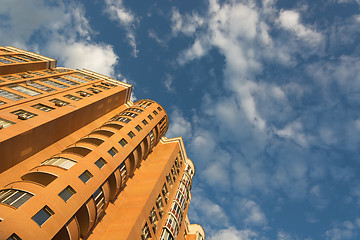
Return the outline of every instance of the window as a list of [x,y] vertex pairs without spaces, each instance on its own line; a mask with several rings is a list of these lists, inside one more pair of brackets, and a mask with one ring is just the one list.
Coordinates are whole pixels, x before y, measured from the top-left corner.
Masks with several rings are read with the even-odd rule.
[[48,79],[44,79],[46,80],[41,80],[41,82],[45,83],[50,85],[61,89],[68,88],[68,86],[63,84],[58,83]]
[[44,76],[44,73],[40,72],[30,72],[34,75],[39,76]]
[[72,100],[77,101],[81,100],[82,98],[69,94],[68,94],[63,97],[65,97]]
[[29,74],[23,73],[20,74],[18,74],[21,78],[25,78],[26,79],[27,78],[31,78],[35,76]]
[[65,189],[58,194],[66,203],[76,192],[71,186],[67,186]]
[[169,194],[168,190],[165,183],[164,184],[162,188],[162,194],[164,198],[166,203],[167,203],[168,198]]
[[154,115],[158,115],[157,111],[155,110],[153,111]]
[[49,69],[47,70],[42,71],[44,72],[51,75],[58,73],[52,70],[53,69]]
[[86,89],[96,94],[101,93],[99,92],[103,92],[101,90],[93,88],[88,88]]
[[0,203],[6,204],[12,206],[16,208],[18,208],[32,197],[34,195],[24,191],[13,189],[8,189],[6,190],[1,190],[0,193]]
[[164,206],[161,195],[159,194],[156,201],[156,205],[158,209],[162,209]]
[[162,108],[160,107],[156,108],[160,111],[162,111]]
[[11,92],[1,89],[0,90],[0,96],[6,98],[10,100],[17,101],[23,99],[25,99],[25,97],[21,96]]
[[48,100],[51,102],[55,103],[55,106],[61,107],[62,106],[68,105],[69,103],[56,98],[54,99]]
[[152,224],[157,221],[158,221],[158,219],[155,208],[153,207],[150,213],[149,218],[151,224]]
[[39,226],[41,226],[55,213],[47,206],[46,206],[43,208],[37,213],[32,217],[32,220],[36,222]]
[[15,233],[13,234],[8,238],[6,239],[9,240],[21,240],[21,238],[17,235]]
[[71,75],[65,75],[64,77],[77,81],[82,83],[86,83],[89,82],[85,80],[75,76]]
[[127,135],[132,139],[134,136],[135,138],[135,135],[131,130]]
[[72,166],[76,164],[76,161],[72,160],[68,158],[58,157],[54,157],[47,160],[40,164],[42,165],[40,166],[45,165],[57,166],[63,168],[67,170],[71,168]]
[[54,79],[61,82],[74,86],[79,85],[79,83],[73,81],[60,77],[56,77],[52,78]]
[[124,185],[127,174],[127,172],[125,162],[122,162],[119,167],[121,175],[122,183],[122,185]]
[[19,92],[32,96],[36,96],[41,94],[43,93],[38,92],[22,86],[20,85],[12,85],[7,87],[9,88]]
[[95,164],[99,169],[102,169],[107,163],[103,158],[101,158],[99,159],[95,162]]
[[17,57],[13,56],[4,56],[7,58],[12,60],[16,62],[26,62],[26,61]]
[[134,128],[139,132],[142,130],[141,126],[138,125]]
[[27,85],[38,89],[46,92],[51,92],[55,91],[55,89],[42,85],[41,84],[29,81],[27,81],[26,84]]
[[85,184],[94,176],[87,170],[86,171],[82,173],[79,177]]
[[16,80],[20,79],[16,76],[10,75],[6,75],[8,76],[0,76],[3,78],[9,80]]
[[110,121],[120,121],[126,123],[128,123],[132,120],[130,119],[125,117],[121,117],[118,115],[110,119]]
[[169,186],[172,186],[173,184],[173,183],[170,173],[166,176],[167,183],[168,181]]
[[77,91],[76,93],[80,94],[80,96],[85,97],[89,97],[93,95],[89,93],[84,91]]
[[150,115],[148,115],[149,120],[153,120],[153,117]]
[[13,63],[13,62],[3,58],[0,58],[0,62],[4,64],[9,64]]
[[94,85],[92,86],[96,87],[106,90],[108,90],[111,89],[102,85]]
[[124,147],[128,142],[123,138],[119,141],[119,142],[122,147]]
[[31,106],[37,109],[47,112],[48,112],[52,110],[54,110],[54,108],[47,106],[43,104],[39,104],[41,103]]
[[107,152],[113,157],[114,157],[114,154],[115,156],[118,152],[118,150],[113,147]]
[[143,240],[147,240],[151,238],[151,236],[149,228],[147,223],[146,223],[142,230],[142,232],[141,239]]
[[20,55],[18,56],[29,61],[40,61],[36,59],[35,58],[23,55]]
[[98,79],[97,78],[90,76],[84,75],[86,74],[79,73],[75,73],[74,75],[84,78],[88,80],[92,80],[91,81]]
[[15,124],[15,123],[2,118],[0,118],[0,129],[8,127],[14,124]]
[[141,122],[145,125],[149,124],[148,123],[146,120],[144,120]]
[[101,186],[95,192],[93,195],[94,200],[95,202],[97,213],[97,219],[101,216],[104,210],[105,202],[105,198],[104,193]]
[[18,110],[17,110],[13,112],[10,113],[17,115],[19,119],[24,120],[30,119],[31,118],[37,116],[37,114],[34,114],[30,112],[20,109]]
[[74,70],[63,68],[57,68],[52,70],[56,71],[60,73],[63,73],[72,71]]

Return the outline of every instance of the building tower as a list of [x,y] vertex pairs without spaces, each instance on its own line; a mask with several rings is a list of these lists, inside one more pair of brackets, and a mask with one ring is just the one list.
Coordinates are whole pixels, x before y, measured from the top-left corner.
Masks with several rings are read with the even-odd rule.
[[162,106],[151,100],[130,101],[132,86],[103,75],[87,70],[78,70],[56,67],[56,60],[12,47],[0,47],[0,239],[15,240],[52,239],[56,240],[97,239],[122,239],[201,240],[205,239],[205,233],[200,225],[190,224],[187,214],[188,207],[191,197],[190,190],[195,169],[191,160],[187,157],[182,138],[167,139],[164,135],[168,128],[168,116]]

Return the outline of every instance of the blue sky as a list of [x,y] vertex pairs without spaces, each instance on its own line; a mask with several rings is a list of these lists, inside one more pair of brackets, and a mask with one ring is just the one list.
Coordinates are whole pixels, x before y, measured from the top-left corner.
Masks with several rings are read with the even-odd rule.
[[91,69],[134,85],[133,99],[150,98],[164,106],[171,118],[167,137],[183,136],[189,157],[193,160],[197,169],[192,192],[193,196],[189,211],[190,221],[199,223],[205,228],[207,239],[232,240],[263,239],[289,240],[294,239],[319,240],[360,239],[360,161],[359,157],[360,131],[360,0],[303,0],[299,1],[273,0],[225,0],[173,1],[106,0],[84,1],[2,0],[0,11],[0,40],[2,45],[12,45],[58,59],[58,66]]

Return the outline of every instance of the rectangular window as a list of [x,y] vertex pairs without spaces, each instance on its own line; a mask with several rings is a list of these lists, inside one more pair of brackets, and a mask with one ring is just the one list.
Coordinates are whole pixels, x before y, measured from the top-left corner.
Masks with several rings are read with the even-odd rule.
[[127,145],[128,142],[123,138],[119,141],[119,142],[122,147],[125,147],[123,146]]
[[24,55],[20,55],[18,56],[29,61],[40,61],[32,57]]
[[29,74],[23,73],[17,75],[21,76],[19,77],[26,79],[27,78],[31,78],[35,76]]
[[128,136],[132,139],[134,136],[135,138],[135,135],[131,130],[128,134]]
[[32,118],[38,115],[24,110],[22,109],[18,109],[20,110],[17,110],[10,113],[17,115],[19,119],[24,120]]
[[46,206],[43,208],[37,213],[32,217],[32,220],[36,222],[40,227],[53,215],[54,215],[54,212],[47,206]]
[[156,108],[160,111],[162,111],[162,108],[160,107]]
[[58,194],[66,203],[76,192],[71,186],[67,186],[65,189]]
[[0,58],[0,63],[6,64],[10,64],[13,63],[13,62],[3,58]]
[[82,83],[86,83],[89,82],[81,78],[71,75],[65,75],[64,77],[77,81]]
[[99,92],[103,92],[101,90],[93,88],[88,88],[86,89],[96,94],[101,93]]
[[141,239],[143,240],[147,240],[151,238],[151,236],[149,228],[147,223],[146,223],[142,230],[142,232]]
[[7,58],[12,60],[16,62],[28,62],[24,60],[14,56],[4,56]]
[[67,158],[59,157],[54,157],[47,160],[40,164],[41,165],[48,165],[60,167],[68,170],[69,169],[74,165],[76,164],[76,161]]
[[89,93],[84,91],[77,91],[76,93],[80,94],[80,96],[85,97],[89,97],[93,95]]
[[86,74],[79,73],[75,73],[74,75],[84,78],[88,80],[92,80],[91,81],[98,79],[97,78],[85,75]]
[[19,80],[19,78],[15,76],[11,75],[6,75],[8,76],[0,76],[3,78],[9,80],[13,80],[11,81],[15,80]]
[[149,120],[153,120],[153,117],[150,115],[148,115]]
[[74,86],[79,85],[79,83],[73,81],[60,77],[56,77],[52,78],[54,79],[61,82]]
[[141,126],[138,125],[134,128],[139,132],[142,130]]
[[106,90],[108,90],[111,89],[102,85],[94,85],[92,86],[96,87]]
[[14,124],[15,124],[15,123],[2,118],[0,118],[0,129],[3,128],[5,128],[10,126]]
[[95,162],[95,164],[99,169],[102,169],[107,163],[103,158],[101,158],[99,159]]
[[26,84],[27,85],[38,89],[46,92],[51,92],[55,91],[55,89],[42,85],[41,84],[29,81],[27,81]]
[[0,193],[0,203],[6,204],[12,206],[16,208],[18,208],[32,197],[33,197],[33,194],[28,193],[24,191],[13,189],[9,189],[5,190],[1,190]]
[[48,112],[55,109],[55,108],[50,107],[43,104],[39,104],[41,103],[31,106],[37,109],[47,112]]
[[2,105],[6,104],[6,102],[0,100],[0,105]]
[[148,123],[146,120],[144,120],[141,122],[145,125],[149,124]]
[[154,115],[157,115],[158,114],[156,110],[153,111]]
[[62,89],[68,88],[68,86],[63,84],[58,83],[54,81],[47,79],[43,80],[40,81],[42,82],[52,86]]
[[49,70],[45,70],[42,72],[52,75],[58,73],[54,71],[51,69],[47,69]]
[[77,101],[81,100],[82,98],[69,94],[68,94],[63,97],[65,97],[72,100]]
[[22,96],[21,96],[11,92],[1,89],[0,90],[0,96],[6,98],[10,100],[16,101],[27,98]]
[[82,173],[79,177],[85,184],[94,176],[87,170],[86,171]]
[[34,75],[39,76],[44,76],[44,73],[40,72],[30,72]]
[[118,153],[118,150],[113,147],[107,152],[113,157]]
[[22,86],[20,85],[12,85],[7,87],[9,88],[19,92],[32,96],[36,96],[42,94],[42,93],[36,91]]
[[56,98],[54,99],[48,100],[51,102],[55,103],[55,106],[61,107],[62,106],[68,105],[69,103]]

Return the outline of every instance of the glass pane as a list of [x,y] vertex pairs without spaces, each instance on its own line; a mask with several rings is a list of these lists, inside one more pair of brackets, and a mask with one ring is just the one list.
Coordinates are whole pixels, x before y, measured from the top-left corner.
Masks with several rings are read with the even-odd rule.
[[69,186],[67,187],[63,190],[63,191],[58,194],[66,203],[68,200],[69,199],[76,193],[74,189]]
[[80,175],[79,178],[85,183],[87,183],[90,179],[92,176],[92,174],[90,172],[86,171]]
[[23,192],[16,191],[16,192],[9,197],[4,201],[2,202],[9,205],[13,205],[11,204],[25,193]]
[[31,198],[32,196],[31,194],[25,193],[26,194],[22,196],[22,197],[12,204],[12,206],[16,207],[17,208],[19,207]]
[[36,214],[32,217],[32,221],[33,220],[40,226],[41,226],[54,214],[52,210],[48,207],[46,206],[42,209]]

